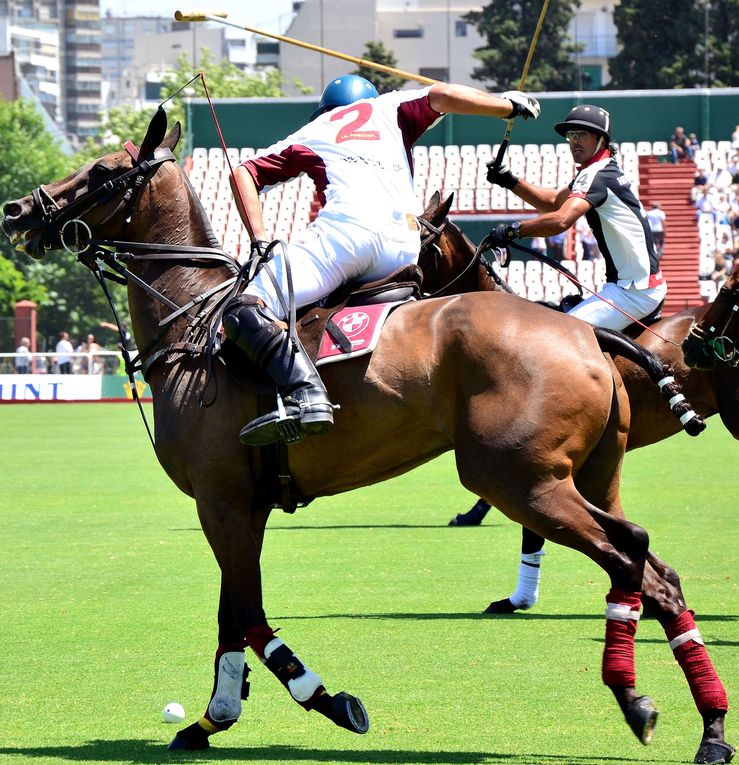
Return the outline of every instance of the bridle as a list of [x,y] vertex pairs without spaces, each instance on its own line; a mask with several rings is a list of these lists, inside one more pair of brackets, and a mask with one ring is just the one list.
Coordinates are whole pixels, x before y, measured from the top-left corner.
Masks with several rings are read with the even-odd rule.
[[[207,362],[207,372],[200,398],[201,405],[208,406],[214,399],[204,401],[211,378],[213,354],[220,349],[219,331],[225,307],[251,277],[258,265],[253,257],[243,267],[239,267],[232,257],[220,248],[174,245],[95,238],[89,224],[83,219],[93,208],[106,204],[120,196],[120,201],[108,215],[93,226],[100,227],[125,210],[125,225],[131,222],[139,192],[162,164],[177,160],[169,148],[158,147],[149,158],[141,159],[135,146],[128,140],[124,146],[134,161],[132,169],[82,194],[61,208],[43,185],[33,190],[32,197],[42,219],[41,237],[44,249],[55,247],[54,239],[58,237],[63,248],[76,256],[79,261],[91,271],[101,287],[111,308],[121,339],[121,350],[134,397],[141,408],[133,375],[139,370],[146,377],[153,364],[174,354],[205,355]],[[183,305],[178,305],[130,270],[127,265],[140,261],[181,262],[186,260],[227,266],[230,277]],[[132,359],[127,351],[125,333],[106,281],[137,286],[171,310],[159,323],[153,338]],[[188,324],[183,341],[154,350],[175,321],[182,319]],[[152,435],[144,417],[150,440],[154,443]]]
[[708,323],[705,317],[699,323],[693,323],[688,335],[699,344],[706,356],[712,355],[732,368],[739,366],[739,351],[735,341],[728,334],[730,328],[739,317],[739,280],[736,280],[733,286],[729,288],[725,285],[713,303],[714,308],[719,300],[725,301],[729,307],[725,320],[720,328],[714,322]]
[[46,249],[52,249],[52,237],[59,237],[66,250],[64,233],[69,223],[84,223],[83,227],[73,226],[76,247],[81,245],[79,237],[90,231],[89,227],[82,219],[93,207],[106,204],[122,192],[121,201],[105,218],[95,225],[103,225],[112,219],[125,207],[127,211],[126,222],[130,221],[137,194],[143,187],[149,177],[164,163],[177,160],[170,149],[161,147],[156,149],[149,158],[140,159],[138,151],[131,142],[127,141],[124,146],[134,161],[133,167],[116,178],[106,181],[96,188],[88,191],[61,207],[43,186],[39,186],[30,193],[42,219],[42,246]]
[[[423,295],[424,299],[437,297],[449,292],[457,282],[463,278],[475,265],[482,265],[487,275],[501,288],[506,291],[511,291],[497,273],[490,262],[483,258],[480,251],[476,250],[467,264],[452,280],[432,293]],[[421,239],[420,253],[431,252],[429,259],[432,264],[438,268],[438,263],[443,257],[439,244],[442,235],[449,221],[445,219],[438,227],[423,217],[417,217],[418,223],[428,233]]]

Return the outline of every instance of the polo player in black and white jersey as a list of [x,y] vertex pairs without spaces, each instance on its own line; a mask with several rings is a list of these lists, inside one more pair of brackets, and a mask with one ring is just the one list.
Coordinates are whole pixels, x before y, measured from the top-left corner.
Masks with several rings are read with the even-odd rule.
[[505,167],[490,167],[488,181],[510,190],[542,214],[510,225],[500,224],[486,239],[490,247],[501,247],[517,237],[547,237],[562,233],[572,227],[580,217],[585,216],[606,262],[606,283],[597,296],[592,295],[567,312],[596,326],[622,330],[636,319],[642,319],[658,308],[665,298],[667,287],[661,272],[646,213],[615,158],[615,150],[610,146],[611,122],[609,113],[596,105],[583,105],[572,108],[564,121],[555,125],[555,130],[567,140],[578,171],[569,185],[558,190],[539,187],[517,178]]

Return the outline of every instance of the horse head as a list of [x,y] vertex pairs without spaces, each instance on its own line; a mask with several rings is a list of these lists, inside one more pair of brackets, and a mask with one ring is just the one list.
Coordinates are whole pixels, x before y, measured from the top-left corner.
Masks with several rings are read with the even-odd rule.
[[[153,117],[139,148],[128,140],[121,150],[84,165],[61,180],[39,187],[26,197],[6,203],[3,208],[2,228],[11,243],[34,259],[42,259],[47,252],[64,248],[79,252],[84,250],[90,239],[124,239],[135,242],[141,231],[151,234],[150,220],[141,220],[143,210],[150,209],[150,215],[156,215],[156,206],[139,205],[140,197],[146,196],[148,204],[154,201],[147,183],[155,174],[162,175],[161,169],[164,164],[176,164],[173,152],[182,133],[178,122],[166,136],[166,113],[160,108]],[[132,214],[138,204],[137,215]]]
[[462,230],[447,217],[453,200],[453,194],[442,202],[438,191],[431,196],[424,212],[420,218],[421,228],[427,232],[422,237],[422,243],[418,263],[423,273],[423,287],[426,294],[456,294],[467,292],[496,290],[500,288],[485,262],[477,256],[475,246]]
[[713,370],[718,361],[733,367],[739,366],[739,320],[739,263],[724,284],[715,299],[701,319],[694,323],[682,345],[685,363],[692,368],[705,371]]

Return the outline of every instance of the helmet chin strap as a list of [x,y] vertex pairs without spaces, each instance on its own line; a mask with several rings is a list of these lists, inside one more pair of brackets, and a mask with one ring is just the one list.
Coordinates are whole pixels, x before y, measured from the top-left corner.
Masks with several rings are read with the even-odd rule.
[[594,152],[594,154],[597,154],[601,149],[603,145],[604,140],[604,136],[599,136]]

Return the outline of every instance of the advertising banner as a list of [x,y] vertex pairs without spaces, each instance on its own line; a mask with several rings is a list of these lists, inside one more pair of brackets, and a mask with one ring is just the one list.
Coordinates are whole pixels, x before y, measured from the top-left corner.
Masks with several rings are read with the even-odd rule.
[[[132,400],[133,396],[128,378],[120,375],[91,375],[31,374],[25,375],[8,374],[0,376],[0,402],[69,401]],[[137,392],[142,399],[151,399],[150,387],[138,376],[136,381]]]

